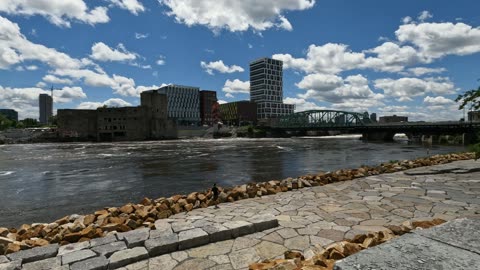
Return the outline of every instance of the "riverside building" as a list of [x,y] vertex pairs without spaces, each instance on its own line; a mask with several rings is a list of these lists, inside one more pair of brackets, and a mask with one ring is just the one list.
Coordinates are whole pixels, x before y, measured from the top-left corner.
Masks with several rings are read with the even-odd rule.
[[268,119],[277,118],[283,115],[292,114],[294,111],[295,105],[283,103],[283,61],[267,58],[260,58],[250,63],[250,101],[257,103],[257,115],[258,119]]
[[215,119],[214,112],[213,114],[214,107],[217,102],[217,100],[216,91],[206,90],[201,90],[200,93],[200,116],[202,125],[206,125],[211,126],[214,124]]
[[53,114],[53,100],[51,96],[47,94],[40,94],[39,97],[39,114],[40,118],[39,119],[40,124],[48,124],[49,119]]
[[200,114],[200,96],[198,87],[186,86],[172,84],[170,85],[164,86],[156,90],[152,90],[166,95],[168,102],[167,107],[168,117],[177,120],[178,125],[185,126],[196,126],[200,125],[201,121]]
[[257,120],[257,105],[255,102],[247,101],[235,101],[237,102],[232,102],[219,105],[220,116],[223,123],[229,125],[233,125],[240,126],[250,124],[256,124]]

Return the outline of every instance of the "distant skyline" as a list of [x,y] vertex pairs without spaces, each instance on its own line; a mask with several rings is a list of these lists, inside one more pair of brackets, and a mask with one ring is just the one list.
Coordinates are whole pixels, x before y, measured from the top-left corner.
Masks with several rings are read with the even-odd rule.
[[457,120],[463,116],[454,100],[459,93],[478,87],[480,54],[480,2],[468,0],[383,1],[379,0],[281,0],[244,1],[228,0],[89,0],[0,0],[0,108],[17,109],[20,118],[39,118],[38,97],[40,93],[50,93],[50,87],[54,87],[55,110],[65,108],[96,108],[100,106],[138,106],[140,92],[169,84],[189,85],[216,91],[221,103],[249,99],[249,62],[261,57],[271,57],[284,61],[284,103],[296,104],[296,111],[323,108],[361,112],[376,112],[378,116],[395,114],[408,116],[410,120]]

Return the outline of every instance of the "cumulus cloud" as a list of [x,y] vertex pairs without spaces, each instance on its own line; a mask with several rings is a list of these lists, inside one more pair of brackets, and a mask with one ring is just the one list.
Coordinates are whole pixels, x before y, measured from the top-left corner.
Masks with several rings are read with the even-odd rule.
[[421,76],[427,74],[442,73],[446,71],[446,69],[444,68],[434,68],[420,67],[416,67],[414,68],[409,68],[408,71],[412,74],[416,76]]
[[213,75],[214,75],[214,71],[216,71],[220,73],[227,73],[242,72],[245,70],[241,67],[236,65],[226,66],[222,60],[218,60],[220,61],[211,62],[207,63],[203,61],[200,62],[201,66],[208,74]]
[[166,63],[165,57],[166,59],[166,57],[162,55],[160,55],[158,60],[156,62],[157,65],[165,65]]
[[283,98],[283,103],[288,104],[294,104],[295,106],[295,112],[300,112],[310,110],[319,110],[326,109],[328,108],[319,106],[315,103],[310,101],[306,101],[305,99],[301,98],[296,98],[288,97],[284,99]]
[[[7,108],[11,108],[17,110],[19,113],[19,118],[38,118],[38,100],[39,94],[50,94],[50,92],[37,87],[21,88],[13,88],[0,86],[0,107]],[[78,99],[82,99],[87,97],[86,95],[80,87],[64,87],[59,90],[54,90],[54,103],[68,103]]]
[[234,81],[226,80],[226,81],[222,90],[224,92],[231,95],[235,93],[237,93],[248,94],[250,90],[250,83],[249,81],[245,81],[245,82],[238,79],[232,80]]
[[417,19],[422,22],[423,22],[428,19],[433,18],[433,16],[430,12],[425,10],[426,11],[423,11],[419,14]]
[[70,27],[72,21],[86,23],[92,25],[99,23],[105,23],[109,21],[107,13],[108,8],[99,6],[100,7],[89,8],[84,0],[4,0],[0,2],[0,11],[13,15],[23,15],[30,16],[37,15],[45,17],[52,23],[58,26],[66,27]]
[[77,107],[77,109],[89,109],[94,110],[100,107],[106,106],[109,107],[125,107],[132,106],[132,104],[122,99],[118,98],[113,98],[107,100],[103,102],[84,102],[80,103]]
[[227,101],[223,100],[218,100],[219,105],[220,104],[224,104],[229,103]]
[[109,0],[109,2],[122,9],[124,9],[130,11],[132,14],[137,15],[141,12],[145,12],[145,8],[142,3],[137,0]]
[[395,33],[399,41],[403,43],[410,43],[414,45],[418,48],[420,54],[426,59],[430,61],[448,55],[467,55],[480,52],[480,28],[474,28],[471,26],[460,22],[455,24],[450,22],[446,23],[425,23],[401,25]]
[[288,11],[304,10],[312,8],[315,4],[315,0],[284,0],[280,1],[272,0],[265,0],[261,1],[249,0],[240,1],[234,0],[225,0],[221,1],[213,0],[204,0],[200,1],[194,0],[158,0],[162,3],[169,9],[167,14],[175,18],[178,23],[182,23],[188,26],[199,25],[203,25],[217,33],[223,29],[233,32],[252,30],[259,32],[275,27],[287,30],[292,30],[292,25],[283,14]]
[[435,105],[450,105],[455,103],[453,100],[446,98],[442,96],[432,97],[428,96],[426,97],[425,97],[423,101],[425,104],[437,106]]
[[98,42],[93,44],[91,49],[92,53],[91,53],[90,57],[98,61],[119,61],[119,62],[131,60],[135,60],[138,56],[136,54],[128,51],[122,43],[118,44],[116,49],[112,49],[107,45],[102,42]]
[[71,80],[67,78],[59,78],[53,75],[49,74],[42,78],[43,81],[54,84],[66,84],[70,85],[73,84],[72,80]]
[[374,104],[379,104],[381,99],[383,99],[383,95],[373,92],[368,85],[368,80],[361,75],[355,75],[349,76],[344,79],[336,75],[324,74],[311,74],[304,77],[297,85],[299,88],[307,90],[305,94],[300,94],[299,97],[306,99],[312,99],[334,103],[351,103],[355,100],[370,100],[375,101]]
[[453,83],[447,78],[438,77],[440,78],[429,78],[421,79],[417,78],[383,79],[379,79],[374,81],[375,88],[383,90],[386,96],[398,98],[398,101],[411,101],[413,97],[422,96],[428,93],[439,94],[451,94],[455,93],[455,87]]
[[42,62],[54,68],[78,68],[83,65],[80,60],[72,58],[66,54],[51,48],[46,47],[42,45],[33,43],[27,40],[25,36],[21,34],[18,24],[12,22],[6,18],[0,16],[0,69],[8,69],[13,65],[27,61],[34,61],[34,60]]

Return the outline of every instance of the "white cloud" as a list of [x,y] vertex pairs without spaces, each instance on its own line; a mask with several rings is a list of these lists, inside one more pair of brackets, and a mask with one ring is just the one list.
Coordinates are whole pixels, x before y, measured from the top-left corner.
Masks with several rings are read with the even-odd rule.
[[56,84],[66,84],[70,85],[73,84],[72,80],[65,78],[59,78],[53,75],[49,74],[45,76],[44,76],[42,80],[49,83]]
[[219,105],[220,104],[222,104],[229,103],[227,101],[223,100],[218,100]]
[[38,69],[39,68],[35,65],[28,65],[30,66],[26,66],[26,69],[30,71],[33,71]]
[[303,10],[312,8],[315,4],[315,0],[284,0],[280,1],[274,0],[265,0],[261,1],[249,0],[240,1],[234,0],[225,0],[221,1],[215,0],[160,0],[169,10],[167,14],[174,17],[177,22],[185,24],[188,26],[199,25],[203,25],[217,33],[224,29],[232,32],[252,30],[259,32],[275,27],[281,28],[287,30],[292,30],[291,24],[282,14],[288,11]]
[[249,43],[248,44],[248,48],[251,49],[253,48],[253,45]]
[[48,48],[42,45],[33,43],[26,39],[26,37],[20,33],[20,29],[18,24],[12,22],[6,18],[0,16],[0,69],[8,69],[10,66],[27,61],[32,61],[37,60],[55,68],[78,68],[83,65],[81,61],[72,58],[66,54],[51,48]]
[[222,90],[223,92],[231,94],[238,93],[248,94],[250,90],[250,83],[249,81],[245,81],[245,82],[238,79],[232,80],[234,81],[226,80],[226,81]]
[[224,95],[226,96],[224,97],[229,98],[234,98],[234,96],[230,93],[228,93]]
[[419,62],[423,62],[423,61],[418,54],[416,49],[410,46],[400,46],[392,42],[386,42],[381,45],[375,48],[366,51],[367,53],[371,53],[376,54],[376,57],[370,57],[366,59],[364,64],[363,64],[358,67],[365,68],[370,68],[378,71],[397,72],[402,71],[405,66],[413,65]]
[[242,67],[235,65],[228,66],[224,64],[222,60],[218,60],[220,61],[211,62],[207,63],[203,61],[200,62],[201,66],[208,74],[213,75],[214,75],[214,71],[216,71],[220,73],[226,73],[243,72],[244,70]]
[[401,25],[395,33],[399,41],[403,43],[410,43],[416,46],[422,57],[429,61],[448,55],[467,55],[480,52],[480,28],[473,28],[472,26],[462,23],[458,23],[454,24],[449,22],[447,23],[428,23]]
[[36,85],[36,87],[41,88],[45,88],[47,86],[46,83],[42,82],[38,82]]
[[450,105],[455,103],[453,100],[446,98],[442,96],[432,97],[429,96],[425,97],[423,101],[425,104],[434,106],[439,105]]
[[453,83],[447,78],[427,78],[423,79],[415,78],[407,78],[393,79],[387,78],[389,79],[379,79],[374,81],[375,88],[383,90],[386,96],[398,98],[399,101],[411,101],[413,97],[422,96],[428,93],[439,94],[451,94],[455,93],[455,88]]
[[412,17],[408,16],[407,16],[403,18],[402,19],[402,23],[404,24],[408,24],[412,22],[413,21]]
[[446,69],[444,68],[433,68],[421,67],[417,67],[415,68],[409,68],[408,71],[416,76],[421,76],[427,74],[438,73],[442,73],[446,71]]
[[331,106],[339,106],[350,107],[350,104],[371,101],[370,106],[378,105],[383,98],[382,94],[375,93],[370,89],[367,79],[361,75],[355,75],[349,76],[344,79],[336,75],[322,74],[311,74],[304,77],[297,85],[299,88],[307,90],[305,94],[300,94],[299,97],[306,99],[314,99],[314,100],[330,102],[336,104]]
[[307,73],[338,73],[345,70],[350,70],[358,67],[365,62],[365,55],[362,53],[356,53],[349,50],[347,45],[341,44],[328,43],[322,46],[310,45],[308,48],[307,53],[305,58],[294,58],[289,54],[276,54],[271,57],[284,62],[284,68],[288,68],[301,70]]
[[132,14],[137,15],[141,12],[145,12],[145,8],[142,3],[137,0],[110,0],[108,1],[114,4],[114,5],[119,7],[119,8],[127,10],[131,12]]
[[309,101],[304,100],[306,99],[300,98],[296,98],[288,97],[283,99],[283,103],[288,104],[294,104],[295,106],[295,112],[300,112],[310,110],[321,110],[326,109],[328,108],[319,106],[313,102]]
[[[38,110],[38,98],[39,94],[50,94],[50,92],[37,87],[23,88],[13,88],[0,86],[0,107],[7,108],[11,108],[17,110],[20,118],[38,118],[39,111]],[[54,103],[68,103],[74,100],[86,98],[86,95],[80,87],[65,87],[60,90],[54,90]]]
[[417,18],[419,21],[423,22],[428,19],[433,18],[433,16],[430,12],[425,10],[426,11],[422,11]]
[[47,18],[52,23],[58,26],[69,27],[72,21],[75,21],[85,23],[92,25],[99,23],[105,23],[109,21],[106,7],[96,7],[90,9],[84,1],[85,0],[2,0],[0,3],[0,11],[13,15],[24,15],[28,16],[39,15]]
[[107,100],[103,102],[84,102],[80,103],[77,107],[77,109],[89,109],[94,110],[100,107],[103,107],[104,105],[108,107],[125,107],[132,106],[132,104],[122,99],[118,98],[113,98]]
[[165,65],[166,63],[165,59],[166,57],[162,55],[160,55],[158,60],[156,62],[157,65]]
[[113,49],[108,46],[102,42],[97,43],[93,44],[91,49],[92,53],[90,57],[98,61],[121,61],[119,62],[130,60],[135,60],[137,56],[135,53],[132,53],[127,50],[122,43],[117,45],[117,49]]
[[135,33],[135,38],[138,39],[144,39],[148,37],[150,35],[147,33],[144,34],[140,33]]

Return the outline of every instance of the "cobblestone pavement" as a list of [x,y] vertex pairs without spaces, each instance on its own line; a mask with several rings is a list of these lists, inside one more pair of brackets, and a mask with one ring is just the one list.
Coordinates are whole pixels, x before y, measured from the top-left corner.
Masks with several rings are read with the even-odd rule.
[[393,224],[397,225],[407,220],[435,217],[449,220],[460,217],[480,216],[480,161],[466,160],[448,164],[414,169],[403,172],[373,176],[342,182],[257,198],[220,205],[221,209],[205,208],[173,216],[182,219],[188,216],[214,215],[218,220],[234,220],[247,218],[259,214],[274,214],[279,221],[280,227],[226,241],[160,256],[130,265],[125,269],[172,269],[246,269],[250,263],[263,259],[281,257],[286,250],[300,250],[307,256],[312,256],[314,251],[333,242],[342,240],[367,231],[375,231],[385,229],[384,225]]
[[[386,225],[393,224],[397,225],[407,220],[417,219],[438,218],[449,220],[460,217],[480,217],[480,161],[467,160],[454,162],[450,164],[419,168],[397,173],[373,176],[272,195],[229,203],[221,204],[219,209],[203,208],[171,216],[170,219],[181,221],[195,220],[204,217],[222,223],[231,221],[248,220],[254,216],[269,214],[274,215],[280,223],[278,227],[242,236],[234,239],[218,242],[146,259],[121,268],[130,270],[149,269],[175,270],[212,269],[246,269],[250,263],[269,258],[281,257],[286,250],[301,250],[307,258],[313,256],[315,251],[333,242],[339,241],[367,231],[384,230]],[[130,256],[145,256],[145,252],[138,251],[139,247],[121,251]],[[119,254],[119,260],[126,254]]]

